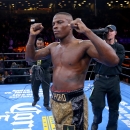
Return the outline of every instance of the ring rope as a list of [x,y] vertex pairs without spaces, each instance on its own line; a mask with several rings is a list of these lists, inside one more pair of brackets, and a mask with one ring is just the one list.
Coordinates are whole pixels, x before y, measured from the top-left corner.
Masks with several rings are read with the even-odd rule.
[[123,67],[121,68],[128,69],[129,71],[130,68]]
[[130,78],[130,75],[127,75],[122,73],[120,74]]

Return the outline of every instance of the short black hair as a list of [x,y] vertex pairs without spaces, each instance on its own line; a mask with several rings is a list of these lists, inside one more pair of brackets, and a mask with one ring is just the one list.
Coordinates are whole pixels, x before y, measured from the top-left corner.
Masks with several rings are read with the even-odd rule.
[[58,14],[69,16],[73,19],[72,15],[70,13],[64,12],[59,12],[54,15],[60,15]]
[[38,39],[37,37],[37,40],[42,41],[44,42],[43,38],[39,37]]

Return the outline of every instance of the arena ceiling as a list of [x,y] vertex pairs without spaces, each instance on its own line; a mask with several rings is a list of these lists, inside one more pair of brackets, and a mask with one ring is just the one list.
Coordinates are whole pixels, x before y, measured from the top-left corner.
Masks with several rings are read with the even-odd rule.
[[98,8],[101,8],[106,7],[106,6],[111,8],[112,7],[116,7],[120,8],[118,7],[125,8],[130,8],[130,0],[0,0],[0,10],[7,10],[11,9],[18,10],[32,9],[36,8],[34,9],[43,8],[56,8],[60,9],[67,8],[81,8],[88,7],[92,5],[95,5],[95,2]]

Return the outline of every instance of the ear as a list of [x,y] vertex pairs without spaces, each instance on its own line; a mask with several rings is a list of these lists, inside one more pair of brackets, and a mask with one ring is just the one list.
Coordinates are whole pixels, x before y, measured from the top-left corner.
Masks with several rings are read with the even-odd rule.
[[117,31],[115,31],[115,35],[117,35]]
[[68,28],[69,26],[70,30],[73,30],[69,22],[68,24]]

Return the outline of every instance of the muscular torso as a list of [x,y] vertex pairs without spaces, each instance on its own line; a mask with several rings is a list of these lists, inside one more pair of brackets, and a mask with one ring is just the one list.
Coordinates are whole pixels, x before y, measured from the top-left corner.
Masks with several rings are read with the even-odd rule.
[[51,48],[51,52],[53,67],[53,86],[55,90],[68,91],[75,90],[83,87],[84,86],[84,82],[86,75],[87,70],[89,65],[89,63],[91,59],[87,54],[86,52],[86,48],[83,43],[84,42],[78,43],[80,42],[76,42],[76,43],[68,45],[67,47],[61,46],[63,45],[58,44],[55,46]]

